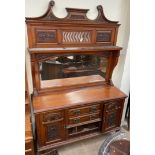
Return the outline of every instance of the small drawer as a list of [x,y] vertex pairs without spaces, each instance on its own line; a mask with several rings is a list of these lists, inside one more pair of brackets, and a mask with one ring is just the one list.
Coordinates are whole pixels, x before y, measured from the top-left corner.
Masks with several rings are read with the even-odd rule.
[[44,123],[45,122],[58,121],[64,118],[64,112],[62,111],[55,111],[53,112],[49,112],[44,114],[43,119]]
[[96,119],[100,117],[99,113],[95,114],[91,114],[93,115],[84,116],[75,118],[70,118],[69,120],[69,124],[78,124],[83,122],[90,121]]
[[113,101],[115,102],[110,102],[105,104],[105,108],[106,112],[107,112],[120,109],[121,108],[121,104],[122,103],[118,102]]
[[69,117],[75,117],[80,116],[85,114],[89,114],[98,112],[100,109],[100,104],[95,104],[97,105],[88,106],[80,108],[72,109],[68,111],[69,115]]

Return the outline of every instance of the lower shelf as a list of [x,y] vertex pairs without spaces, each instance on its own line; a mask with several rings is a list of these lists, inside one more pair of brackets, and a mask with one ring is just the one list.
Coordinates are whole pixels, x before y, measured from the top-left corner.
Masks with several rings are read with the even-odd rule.
[[76,136],[80,136],[86,134],[96,132],[98,131],[99,133],[100,129],[100,122],[94,122],[96,123],[92,123],[79,126],[68,129],[68,137],[71,138]]
[[82,140],[83,140],[95,137],[109,132],[118,131],[120,130],[120,127],[118,127],[110,131],[102,133],[97,131],[92,133],[81,136],[76,137],[68,139],[68,140],[60,142],[53,144],[38,148],[38,154],[41,155],[42,155],[43,152],[46,152],[62,146],[68,144]]

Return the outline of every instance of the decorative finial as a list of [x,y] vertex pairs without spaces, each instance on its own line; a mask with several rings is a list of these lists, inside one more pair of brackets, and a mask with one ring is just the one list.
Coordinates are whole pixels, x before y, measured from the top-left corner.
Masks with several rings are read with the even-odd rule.
[[97,9],[101,11],[102,9],[103,11],[103,8],[100,4],[99,6],[98,4]]
[[55,2],[52,0],[48,3],[50,4],[48,5],[53,6],[55,5]]

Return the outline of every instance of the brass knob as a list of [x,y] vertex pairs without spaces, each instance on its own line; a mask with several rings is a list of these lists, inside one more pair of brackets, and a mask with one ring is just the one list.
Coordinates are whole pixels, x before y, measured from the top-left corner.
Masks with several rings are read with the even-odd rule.
[[80,118],[76,118],[78,119],[74,119],[74,123],[80,123]]
[[95,106],[90,108],[90,112],[96,112],[97,111],[97,107]]
[[80,110],[76,110],[75,112],[74,110],[74,115],[79,115],[80,114]]

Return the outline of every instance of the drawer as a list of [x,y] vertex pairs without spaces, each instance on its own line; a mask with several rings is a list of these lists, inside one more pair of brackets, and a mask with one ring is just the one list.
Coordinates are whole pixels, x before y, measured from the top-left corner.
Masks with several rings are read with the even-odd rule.
[[59,121],[63,119],[64,117],[64,111],[54,111],[52,112],[44,113],[43,117],[43,121],[46,122]]
[[69,120],[69,124],[76,124],[84,122],[89,121],[100,118],[100,117],[99,113],[94,114],[85,116],[83,116],[75,118],[70,118]]
[[114,102],[110,102],[105,104],[105,111],[107,112],[120,109],[121,107],[122,109],[122,105],[121,102],[115,101]]
[[98,112],[100,109],[100,104],[95,104],[97,105],[88,106],[80,108],[71,109],[68,111],[69,115],[69,117],[75,117],[80,116],[85,114],[89,114]]

